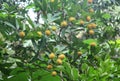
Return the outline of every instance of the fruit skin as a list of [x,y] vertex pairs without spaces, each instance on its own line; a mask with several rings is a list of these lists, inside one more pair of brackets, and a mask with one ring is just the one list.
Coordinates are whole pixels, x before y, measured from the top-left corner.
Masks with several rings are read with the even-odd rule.
[[54,67],[52,65],[48,65],[47,68],[48,69],[52,69]]
[[91,8],[90,7],[89,12],[93,13],[94,11],[95,10]]
[[89,30],[89,34],[92,35],[94,34],[94,30],[90,29],[92,30]]
[[42,37],[42,32],[38,31],[37,34],[40,36],[38,37]]
[[50,28],[54,31],[58,30],[57,29],[57,27],[56,26],[52,26],[52,28]]
[[80,20],[80,25],[84,25],[84,21],[82,20]]
[[92,29],[92,25],[90,24],[87,25],[88,29]]
[[61,59],[57,59],[56,63],[57,61],[57,64],[62,64],[62,60]]
[[51,32],[50,30],[46,30],[45,33],[47,36],[50,36]]
[[90,21],[91,19],[90,15],[89,17],[88,15],[86,18],[87,21]]
[[62,60],[65,58],[65,55],[63,54],[61,54],[57,57]]
[[53,53],[52,52],[49,56],[50,59],[54,59],[55,58],[55,54]]
[[50,0],[51,3],[55,2],[53,1],[55,0]]
[[91,23],[92,28],[96,28],[97,25],[95,23]]
[[77,19],[74,18],[76,17],[70,17],[69,20],[71,22]]
[[89,46],[95,47],[97,45],[95,44],[97,43],[93,42],[89,44],[91,45]]
[[68,25],[67,21],[62,21],[61,23],[61,27],[66,27]]
[[22,37],[26,36],[25,35],[25,32],[21,31],[20,33],[19,31],[19,36]]
[[51,74],[52,76],[56,76],[57,74],[56,70],[55,72],[54,70]]
[[88,0],[88,3],[92,3],[94,1],[92,0]]
[[83,52],[79,51],[77,52],[78,56],[81,56],[83,54],[81,53]]

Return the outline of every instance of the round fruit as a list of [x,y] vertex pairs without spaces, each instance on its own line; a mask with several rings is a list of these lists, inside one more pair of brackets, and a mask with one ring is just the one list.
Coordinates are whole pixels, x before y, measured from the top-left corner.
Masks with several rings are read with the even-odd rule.
[[88,29],[92,29],[92,25],[90,24],[87,25]]
[[62,27],[66,27],[68,25],[67,22],[68,21],[62,21],[61,24]]
[[55,72],[54,70],[51,75],[54,76],[58,75],[57,74],[56,70]]
[[50,0],[51,3],[55,2],[53,1],[55,0]]
[[95,11],[91,8],[90,7],[89,12],[93,13]]
[[88,0],[88,3],[92,3],[94,1],[92,0]]
[[42,32],[38,31],[37,33],[39,36],[40,38],[42,36]]
[[52,30],[55,31],[57,30],[57,27],[56,26],[52,26]]
[[96,45],[95,41],[94,43],[93,41],[90,45],[90,46],[95,47]]
[[51,33],[51,31],[50,30],[46,30],[45,33],[48,37]]
[[19,31],[19,36],[22,37],[26,36],[25,35],[25,32],[21,31],[20,33]]
[[92,28],[96,28],[97,25],[95,23],[91,23]]
[[52,65],[48,65],[47,68],[48,69],[52,69],[54,67]]
[[80,25],[84,25],[84,21],[82,20],[80,20]]
[[62,64],[62,60],[61,59],[57,59],[56,63],[57,61],[57,64]]
[[92,35],[94,34],[94,30],[90,29],[92,30],[89,30],[89,34]]
[[52,52],[49,56],[50,59],[54,59],[55,58],[55,54],[53,53]]
[[63,54],[61,54],[57,57],[62,60],[65,58],[65,55]]
[[78,56],[81,56],[82,54],[83,53],[79,51],[77,52]]
[[75,20],[75,17],[70,17],[69,20],[71,22]]
[[88,15],[86,18],[87,21],[90,21],[91,19],[90,15],[89,17]]

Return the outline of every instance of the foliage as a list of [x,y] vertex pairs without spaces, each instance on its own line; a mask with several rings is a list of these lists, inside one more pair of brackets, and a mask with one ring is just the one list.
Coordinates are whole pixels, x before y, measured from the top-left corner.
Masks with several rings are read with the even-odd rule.
[[[92,0],[76,0],[32,0],[34,1],[26,0],[20,0],[18,1],[14,0],[8,1],[10,0],[1,0],[0,3],[0,81],[119,81],[120,79],[120,39],[117,38],[120,36],[120,17],[119,12],[120,4],[118,0]],[[34,22],[28,15],[28,11],[32,8],[37,16]],[[26,3],[26,6],[21,6],[22,3]],[[44,23],[42,23],[38,20],[42,19]]]

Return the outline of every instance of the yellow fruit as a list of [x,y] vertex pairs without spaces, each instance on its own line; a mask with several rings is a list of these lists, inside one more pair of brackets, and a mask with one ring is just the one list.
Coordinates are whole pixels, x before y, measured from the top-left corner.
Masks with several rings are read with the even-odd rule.
[[97,25],[95,23],[91,23],[92,28],[96,28]]
[[90,15],[89,17],[88,15],[86,18],[87,21],[90,21],[91,19]]
[[93,13],[91,12],[94,12],[94,9],[90,8],[89,11],[89,12]]
[[51,3],[55,2],[53,1],[55,0],[50,0]]
[[51,31],[50,30],[46,30],[45,33],[48,37],[51,33]]
[[92,29],[92,25],[90,24],[87,25],[88,29]]
[[83,53],[79,51],[77,52],[78,56],[81,56],[82,54]]
[[54,67],[52,65],[48,65],[47,68],[48,69],[52,69]]
[[84,21],[82,20],[80,20],[80,25],[84,25]]
[[66,27],[68,25],[67,22],[68,21],[62,21],[61,23],[61,27]]
[[20,33],[19,31],[19,36],[22,37],[26,36],[25,35],[25,32],[21,31]]
[[90,45],[90,46],[95,47],[96,45],[95,41],[94,43],[93,41]]
[[92,0],[88,0],[88,3],[92,3],[94,1]]
[[75,20],[75,17],[70,17],[69,20],[71,22]]
[[56,70],[55,72],[54,70],[51,75],[54,76],[58,75],[57,74]]
[[62,64],[62,60],[61,59],[57,59],[56,63],[57,61],[57,64]]
[[55,58],[55,54],[53,53],[52,52],[49,56],[50,59],[54,59]]
[[61,54],[57,57],[62,60],[65,58],[65,55],[63,54]]
[[57,27],[56,26],[52,26],[52,30],[55,31],[57,30]]
[[89,30],[89,34],[92,35],[94,34],[94,30],[90,29],[92,30]]
[[37,33],[39,36],[40,38],[42,36],[42,32],[38,31]]

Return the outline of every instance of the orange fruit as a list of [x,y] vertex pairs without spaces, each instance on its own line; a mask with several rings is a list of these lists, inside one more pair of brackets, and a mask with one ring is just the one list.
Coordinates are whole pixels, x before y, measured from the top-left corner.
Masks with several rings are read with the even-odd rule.
[[76,17],[70,17],[69,20],[71,22],[77,19],[74,18]]
[[94,1],[92,0],[88,0],[88,3],[92,3]]
[[57,61],[57,64],[62,64],[62,60],[61,59],[57,59],[56,63]]
[[81,56],[82,54],[83,53],[79,51],[77,52],[78,56]]
[[51,75],[54,76],[58,75],[57,74],[56,70],[55,72],[54,70]]
[[51,33],[51,31],[50,30],[46,30],[45,33],[48,37]]
[[92,35],[95,33],[94,30],[90,29],[92,30],[89,30],[89,34]]
[[55,58],[55,54],[53,53],[52,52],[49,56],[50,59],[54,59]]
[[52,65],[48,65],[47,68],[48,69],[52,69],[54,67]]
[[57,57],[62,60],[65,58],[65,55],[63,54],[61,54]]
[[92,25],[90,24],[87,25],[88,29],[92,29]]
[[97,45],[95,44],[97,43],[93,42],[89,44],[91,45],[89,46],[95,47]]
[[61,27],[66,27],[68,25],[67,21],[62,21],[61,23]]
[[22,37],[26,36],[25,35],[25,32],[21,31],[20,33],[19,31],[19,36]]
[[88,15],[86,18],[87,21],[90,21],[91,19],[90,15],[89,17]]
[[91,23],[92,28],[96,28],[97,25],[95,23]]
[[80,25],[84,25],[84,21],[82,20],[80,20]]

